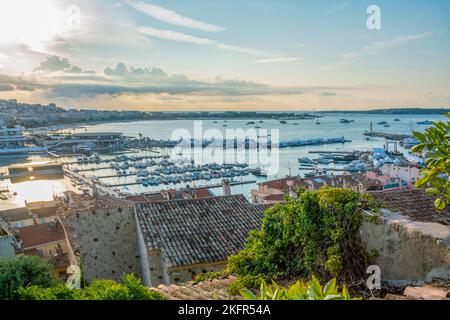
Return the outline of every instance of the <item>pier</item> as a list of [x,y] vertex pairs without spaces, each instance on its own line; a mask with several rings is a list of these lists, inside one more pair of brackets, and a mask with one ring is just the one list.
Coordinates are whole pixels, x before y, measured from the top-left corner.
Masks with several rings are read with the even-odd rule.
[[386,133],[380,132],[366,132],[365,131],[364,136],[371,137],[375,137],[384,138],[390,140],[400,141],[404,139],[411,138],[413,138],[413,136],[405,134]]

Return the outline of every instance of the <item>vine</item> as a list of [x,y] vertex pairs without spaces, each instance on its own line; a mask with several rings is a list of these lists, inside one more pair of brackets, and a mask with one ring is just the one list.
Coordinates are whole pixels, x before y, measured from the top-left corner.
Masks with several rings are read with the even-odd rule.
[[261,274],[273,278],[306,278],[315,275],[322,278],[329,278],[336,277],[348,283],[359,281],[363,278],[370,257],[366,253],[359,236],[359,228],[363,220],[362,209],[369,209],[375,207],[375,200],[369,195],[362,195],[347,189],[325,188],[315,191],[298,190],[298,199],[288,197],[286,203],[277,205],[267,210],[260,230],[251,232],[244,250],[228,258],[228,272],[242,277],[248,275],[257,276]]

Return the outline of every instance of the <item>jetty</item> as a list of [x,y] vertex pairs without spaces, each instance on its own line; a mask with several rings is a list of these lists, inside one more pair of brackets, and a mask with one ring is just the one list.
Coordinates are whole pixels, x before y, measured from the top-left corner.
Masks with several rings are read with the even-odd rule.
[[390,140],[400,141],[404,139],[413,138],[413,136],[406,134],[387,133],[381,132],[365,132],[363,136],[372,137],[384,138]]

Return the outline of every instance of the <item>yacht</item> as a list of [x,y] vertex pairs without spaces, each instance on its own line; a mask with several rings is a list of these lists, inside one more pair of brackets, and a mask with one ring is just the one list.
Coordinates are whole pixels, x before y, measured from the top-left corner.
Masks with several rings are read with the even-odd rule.
[[379,125],[387,125],[387,122],[386,121],[382,121],[377,123]]
[[287,124],[287,121],[283,120],[282,121],[281,119],[280,124]]
[[299,158],[298,161],[300,164],[305,165],[314,165],[314,161],[307,157],[302,157],[304,158]]
[[399,119],[397,118],[392,121],[397,122],[402,121]]
[[351,162],[346,166],[343,168],[347,171],[354,172],[367,171],[367,167],[364,162],[363,162],[360,160],[355,160]]
[[345,119],[340,119],[340,123],[343,124],[347,124],[355,121],[351,120]]
[[420,121],[416,123],[419,125],[432,125],[433,123],[433,122],[429,120],[424,120],[426,121]]

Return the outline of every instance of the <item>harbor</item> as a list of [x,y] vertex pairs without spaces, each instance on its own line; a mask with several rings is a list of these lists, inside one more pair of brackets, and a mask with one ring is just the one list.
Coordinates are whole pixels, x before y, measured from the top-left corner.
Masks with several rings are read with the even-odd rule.
[[[10,190],[2,201],[5,205],[19,201],[32,186],[39,189],[36,200],[50,200],[52,195],[68,189],[81,193],[108,194],[121,197],[157,193],[162,190],[207,187],[220,194],[222,180],[228,179],[234,193],[248,194],[256,184],[266,180],[281,178],[290,175],[309,177],[350,172],[365,172],[391,164],[400,163],[411,163],[422,166],[422,158],[410,152],[410,148],[417,142],[410,137],[410,121],[400,116],[402,121],[387,120],[392,126],[394,133],[377,131],[370,137],[366,135],[373,118],[368,116],[352,117],[336,114],[321,117],[319,126],[315,119],[304,119],[301,126],[295,126],[293,119],[286,119],[287,124],[281,125],[278,119],[251,120],[203,121],[204,130],[222,128],[222,123],[227,123],[227,129],[236,130],[243,127],[257,126],[268,131],[257,131],[259,138],[265,138],[271,146],[271,130],[280,130],[278,172],[269,174],[263,165],[248,165],[234,161],[193,163],[192,146],[205,150],[235,154],[244,150],[248,161],[248,155],[257,145],[249,138],[243,141],[224,139],[188,139],[184,141],[170,139],[174,129],[193,126],[191,121],[147,121],[128,123],[101,124],[57,131],[40,130],[29,133],[22,128],[15,128],[11,134],[14,139],[19,138],[16,147],[40,147],[42,152],[19,155],[1,160],[9,165],[4,165],[0,175],[1,185]],[[15,166],[54,163],[63,168],[52,172],[26,172],[10,174],[7,168]],[[186,157],[175,154],[174,145],[190,150]],[[374,149],[385,150],[388,143],[388,153],[374,156]],[[303,158],[310,158],[312,163],[299,162]],[[413,122],[426,121],[424,117]],[[394,149],[391,142],[398,142]],[[423,125],[418,129],[423,130],[427,127]],[[339,121],[344,118],[350,122]],[[13,148],[12,141],[8,147]]]

